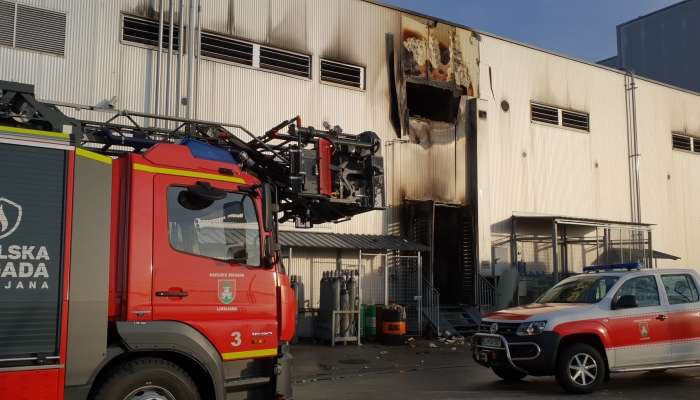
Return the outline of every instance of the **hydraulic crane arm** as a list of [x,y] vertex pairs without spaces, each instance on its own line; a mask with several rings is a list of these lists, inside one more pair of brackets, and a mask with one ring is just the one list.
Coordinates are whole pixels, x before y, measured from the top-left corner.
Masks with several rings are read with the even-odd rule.
[[[243,168],[276,188],[281,221],[294,220],[298,226],[306,227],[320,223],[341,221],[361,213],[384,207],[383,163],[380,138],[373,132],[365,132],[358,135],[345,134],[340,127],[331,127],[325,123],[325,130],[302,126],[300,117],[295,117],[282,122],[262,135],[257,136],[241,125],[194,120],[62,103],[49,103],[36,100],[33,85],[0,81],[0,125],[20,127],[70,133],[74,145],[109,155],[116,155],[126,152],[142,152],[160,142],[177,142],[184,139],[192,139],[215,145],[231,153]],[[67,117],[60,108],[95,111],[108,117],[103,121],[83,120]]]

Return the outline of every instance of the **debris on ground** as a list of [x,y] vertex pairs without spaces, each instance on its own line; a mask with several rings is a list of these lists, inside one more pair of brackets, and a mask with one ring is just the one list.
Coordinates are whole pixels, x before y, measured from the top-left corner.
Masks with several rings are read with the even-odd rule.
[[438,344],[437,346],[434,342],[430,342],[429,345],[430,348],[438,348]]

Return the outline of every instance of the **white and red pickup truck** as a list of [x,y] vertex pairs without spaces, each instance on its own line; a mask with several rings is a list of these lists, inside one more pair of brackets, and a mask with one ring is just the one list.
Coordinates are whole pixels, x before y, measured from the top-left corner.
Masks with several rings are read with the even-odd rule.
[[692,269],[664,269],[642,270],[635,264],[587,267],[586,273],[565,279],[543,294],[535,303],[496,312],[486,316],[481,322],[480,331],[472,339],[473,356],[478,363],[491,369],[504,380],[519,380],[528,375],[541,376],[554,376],[566,391],[574,393],[590,393],[610,377],[610,373],[657,370],[700,366],[700,275]]

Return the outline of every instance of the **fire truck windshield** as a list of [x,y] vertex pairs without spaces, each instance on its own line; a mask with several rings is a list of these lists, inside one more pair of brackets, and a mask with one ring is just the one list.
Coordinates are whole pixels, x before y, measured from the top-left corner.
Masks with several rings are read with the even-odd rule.
[[541,303],[596,303],[603,299],[619,278],[615,276],[601,276],[581,275],[566,279],[550,289],[541,296],[536,302]]
[[168,210],[169,236],[171,244],[177,251],[253,266],[259,266],[261,259],[260,231],[255,206],[251,198],[247,195],[239,193],[227,193],[223,199],[204,201],[193,201],[187,188],[179,187],[171,187],[168,191]]

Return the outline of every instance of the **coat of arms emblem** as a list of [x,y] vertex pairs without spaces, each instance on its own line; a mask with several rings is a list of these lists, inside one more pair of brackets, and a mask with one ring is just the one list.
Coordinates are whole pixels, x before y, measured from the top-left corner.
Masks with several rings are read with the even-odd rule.
[[236,280],[218,280],[218,295],[219,301],[223,304],[231,304],[235,300],[236,294]]

